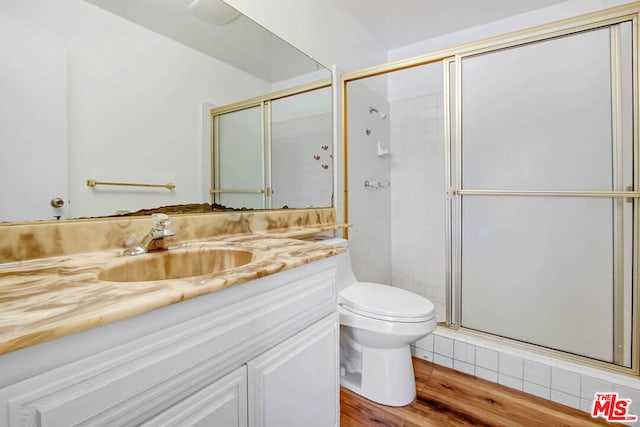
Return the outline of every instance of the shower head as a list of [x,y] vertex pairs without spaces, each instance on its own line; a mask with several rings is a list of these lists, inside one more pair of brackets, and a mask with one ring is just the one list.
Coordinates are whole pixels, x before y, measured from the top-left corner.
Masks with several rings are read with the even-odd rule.
[[369,113],[372,114],[377,114],[382,120],[386,119],[387,115],[386,113],[381,112],[377,109],[373,107],[370,106],[369,109]]

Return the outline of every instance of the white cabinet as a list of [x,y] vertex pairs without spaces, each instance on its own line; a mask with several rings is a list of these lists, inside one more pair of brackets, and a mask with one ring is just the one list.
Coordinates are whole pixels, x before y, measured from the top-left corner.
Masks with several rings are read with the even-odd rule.
[[247,427],[247,393],[246,366],[244,366],[190,396],[172,407],[140,425],[146,427],[174,427],[179,425],[186,427],[208,427],[213,426],[236,427]]
[[338,365],[338,341],[339,325],[336,316],[329,316],[254,359],[248,363],[249,393],[249,426],[282,427],[292,426],[319,427],[338,426],[339,417],[339,403],[335,393],[339,388]]
[[335,260],[326,259],[114,323],[0,356],[0,426],[138,426],[246,426],[249,419],[252,425],[278,427],[308,425],[337,426],[339,398],[338,373],[338,316],[336,312]]

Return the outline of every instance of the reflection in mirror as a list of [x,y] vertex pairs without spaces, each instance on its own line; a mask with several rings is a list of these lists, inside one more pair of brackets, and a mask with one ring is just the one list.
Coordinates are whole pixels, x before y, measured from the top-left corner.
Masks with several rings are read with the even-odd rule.
[[263,107],[260,105],[220,115],[214,118],[214,165],[213,170],[216,184],[212,187],[212,195],[215,203],[231,207],[245,207],[253,209],[266,208],[265,193],[266,182],[265,178],[266,170],[262,123]]
[[332,206],[333,164],[331,124],[331,89],[328,81],[310,85],[267,96],[259,100],[250,100],[244,103],[212,109],[212,120],[214,132],[212,167],[212,202],[236,208],[278,208],[323,207]]
[[[167,205],[209,202],[209,109],[329,77],[329,71],[242,15],[224,25],[216,25],[189,11],[192,0],[3,0],[0,4],[0,59],[3,65],[0,75],[0,145],[0,179],[5,184],[0,191],[0,222],[100,216]],[[158,184],[174,183],[176,188],[153,187],[87,186],[88,179],[104,182]],[[65,202],[60,207],[57,198]]]
[[273,101],[272,106],[272,154],[271,171],[273,193],[271,207],[278,208],[286,206],[292,208],[309,207],[324,207],[333,205],[332,189],[333,181],[333,153],[331,127],[332,121],[330,108],[331,102],[331,87],[325,87],[320,89]]

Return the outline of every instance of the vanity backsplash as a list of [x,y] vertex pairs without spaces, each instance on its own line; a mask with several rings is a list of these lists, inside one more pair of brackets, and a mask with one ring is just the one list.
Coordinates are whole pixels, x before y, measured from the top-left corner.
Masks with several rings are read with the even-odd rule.
[[[0,227],[0,263],[12,262],[120,248],[124,248],[126,240],[142,238],[149,230],[152,224],[150,216],[139,217],[108,218],[54,222],[6,224]],[[234,234],[255,233],[282,234],[283,236],[311,234],[317,232],[335,228],[336,222],[335,208],[314,208],[312,209],[293,209],[287,210],[227,212],[207,214],[179,215],[171,217],[171,228],[176,231],[175,241],[187,241]]]

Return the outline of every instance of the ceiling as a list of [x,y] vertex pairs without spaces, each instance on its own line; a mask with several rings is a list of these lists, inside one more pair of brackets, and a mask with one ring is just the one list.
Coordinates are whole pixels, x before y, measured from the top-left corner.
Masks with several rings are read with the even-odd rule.
[[[85,0],[102,8],[221,60],[268,82],[272,83],[316,71],[320,65],[245,16],[224,25],[214,25],[189,12],[188,7],[193,0]],[[346,13],[350,22],[355,22],[368,33],[364,40],[369,46],[358,45],[358,50],[381,53],[410,44],[566,1],[562,0],[399,0],[392,2],[385,0],[314,0],[323,2],[338,13]],[[321,27],[331,31],[334,22],[320,22]],[[298,17],[288,17],[300,22],[310,19],[308,15]],[[304,4],[295,10],[305,10]],[[348,37],[343,37],[343,42],[349,43]],[[207,0],[215,3],[221,0]],[[334,13],[329,19],[335,19]]]

